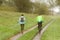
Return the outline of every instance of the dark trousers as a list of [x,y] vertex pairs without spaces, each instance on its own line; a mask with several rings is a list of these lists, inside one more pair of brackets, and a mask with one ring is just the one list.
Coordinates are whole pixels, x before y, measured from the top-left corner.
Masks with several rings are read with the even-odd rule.
[[24,28],[24,24],[21,24],[21,33],[23,33]]
[[42,28],[42,22],[38,22],[38,28],[39,34],[41,32]]

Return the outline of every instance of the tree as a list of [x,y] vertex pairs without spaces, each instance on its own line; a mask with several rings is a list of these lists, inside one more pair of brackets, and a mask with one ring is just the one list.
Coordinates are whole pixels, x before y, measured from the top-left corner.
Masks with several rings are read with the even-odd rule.
[[42,14],[49,14],[49,9],[46,4],[42,3],[35,3],[35,13]]
[[55,0],[48,0],[49,3],[51,7],[57,6],[56,5],[56,4]]
[[60,0],[56,0],[57,5],[59,5],[60,7]]
[[3,3],[3,2],[4,1],[0,0],[0,5]]
[[16,6],[20,12],[30,12],[32,7],[32,3],[28,0],[14,0]]
[[53,15],[53,10],[50,9],[54,9],[52,8],[56,7],[56,0],[48,0],[49,6],[50,4],[49,8],[52,15]]

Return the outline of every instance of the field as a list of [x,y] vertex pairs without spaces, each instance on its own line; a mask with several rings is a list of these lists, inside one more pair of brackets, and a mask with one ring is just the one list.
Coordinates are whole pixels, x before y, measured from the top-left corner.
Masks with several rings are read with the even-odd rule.
[[[59,13],[60,9],[60,3],[59,5],[60,1],[58,0],[43,0],[45,1],[41,0],[36,0],[38,1],[34,0],[24,0],[26,1],[22,0],[0,0],[0,40],[34,40],[32,39],[36,40],[34,39],[39,40],[60,40],[60,11]],[[26,20],[25,21],[23,33],[21,31],[21,26],[19,22],[19,18],[21,17],[21,13],[22,15],[23,13]],[[40,19],[44,20],[42,22],[42,30],[39,35],[38,31],[39,33],[38,24],[37,20],[40,21],[42,21]],[[39,17],[36,16],[41,15],[42,15],[43,18]],[[23,19],[22,20],[23,22]],[[53,21],[55,22],[52,22]]]
[[[20,26],[18,22],[19,16],[20,18],[21,13],[16,12],[12,12],[0,11],[0,40],[5,40],[10,37],[20,32]],[[36,15],[35,13],[33,17],[31,14],[25,14],[26,20],[25,30],[29,29],[30,28],[34,25],[36,24],[35,20],[34,22]]]
[[[36,28],[31,31],[27,33],[17,40],[32,40],[38,32],[38,28]],[[43,27],[52,19],[51,16],[43,15],[44,18]],[[48,21],[48,19],[49,19],[49,20]]]
[[59,32],[60,28],[60,15],[59,17],[57,16],[55,17],[56,19],[48,28],[44,33],[42,36],[41,40],[60,40],[60,30]]
[[[22,13],[19,13],[19,12],[7,12],[7,11],[0,11],[0,34],[1,36],[0,36],[0,40],[6,40],[7,38],[10,38],[12,36],[20,32],[20,26],[18,21],[19,18]],[[30,28],[36,25],[37,24],[36,18],[37,14],[27,14],[26,12],[25,14],[23,13],[25,16],[26,18],[25,30],[28,30]],[[27,34],[24,34],[27,35],[27,37],[25,37],[26,39],[28,36],[31,37],[30,39],[34,37],[34,35],[36,35],[37,32],[37,28],[27,33]],[[48,23],[48,21],[50,21],[51,20],[51,16],[43,15],[44,18],[44,21],[43,21],[44,23],[43,23],[43,27],[45,25]],[[32,35],[32,37],[31,37],[31,34],[30,34],[32,32],[34,35]],[[48,20],[48,19],[50,19]],[[36,31],[35,30],[36,30]],[[23,36],[24,36],[24,35]],[[24,37],[23,38],[24,38]]]

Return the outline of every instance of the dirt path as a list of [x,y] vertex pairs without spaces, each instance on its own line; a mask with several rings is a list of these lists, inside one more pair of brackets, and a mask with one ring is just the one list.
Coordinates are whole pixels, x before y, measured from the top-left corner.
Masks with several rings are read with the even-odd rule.
[[47,28],[48,28],[50,24],[54,22],[54,19],[52,19],[42,30],[40,34],[39,33],[32,39],[35,40],[41,40],[41,37],[44,32],[44,30],[45,32]]
[[20,33],[10,38],[9,40],[16,40],[23,35],[28,32],[36,28],[37,26],[37,25],[31,28],[26,31],[25,30],[23,34]]

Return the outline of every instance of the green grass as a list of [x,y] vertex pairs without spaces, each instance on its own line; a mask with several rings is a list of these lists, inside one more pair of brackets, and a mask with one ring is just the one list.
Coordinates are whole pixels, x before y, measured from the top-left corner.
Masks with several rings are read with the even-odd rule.
[[[0,40],[6,40],[8,38],[18,33],[18,32],[20,32],[20,25],[18,24],[18,20],[20,16],[22,14],[18,12],[7,12],[7,11],[0,11]],[[26,30],[30,28],[34,25],[36,24],[36,21],[34,21],[36,16],[38,15],[34,14],[33,15],[32,14],[24,14],[26,18],[25,30]],[[34,15],[34,16],[33,16]]]
[[41,40],[60,40],[60,15],[58,18],[56,15],[55,19],[56,18],[55,22],[52,23],[44,33],[42,36]]
[[[14,35],[20,32],[20,25],[18,24],[18,20],[20,16],[22,13],[16,12],[10,12],[4,11],[0,11],[0,33],[1,37],[0,35],[0,40],[7,40],[5,39],[9,38]],[[36,26],[36,22],[37,23],[35,19],[37,15],[38,14],[24,14],[26,18],[25,30],[26,30],[34,26],[35,24]],[[44,16],[44,19],[47,20],[48,18],[51,19],[47,16]],[[35,35],[36,32],[34,30],[33,34]],[[44,23],[46,22],[48,21],[44,21]],[[30,35],[29,32],[28,35]],[[30,31],[30,33],[31,33],[31,32]],[[33,35],[32,36],[33,38]]]
[[50,15],[43,15],[43,19],[44,17],[43,22],[43,26],[42,24],[43,28],[47,23],[48,25],[48,23],[52,18],[52,16]]
[[[32,40],[35,35],[37,34],[38,30],[38,28],[36,28],[31,31],[27,33],[18,39],[19,40]],[[48,23],[51,19],[51,16],[48,16],[44,15],[43,18],[44,16],[44,21],[43,26],[45,26],[47,22]],[[48,21],[48,19],[49,19],[49,20]]]
[[17,40],[32,40],[34,36],[35,36],[38,31],[36,27],[35,29],[25,34],[21,37]]

